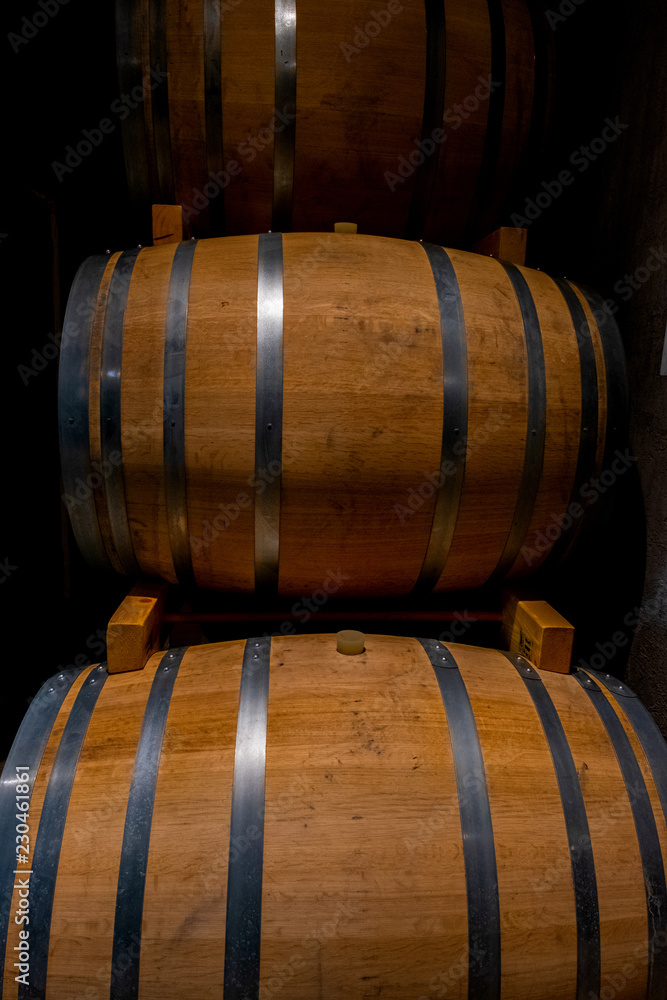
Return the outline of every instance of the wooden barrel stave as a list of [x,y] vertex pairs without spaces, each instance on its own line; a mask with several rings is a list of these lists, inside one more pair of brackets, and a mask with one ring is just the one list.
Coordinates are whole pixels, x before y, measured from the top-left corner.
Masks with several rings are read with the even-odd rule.
[[[320,588],[331,573],[343,573],[345,594],[404,594],[415,588],[442,590],[479,586],[491,578],[522,575],[561,555],[586,520],[586,484],[608,466],[623,432],[623,367],[613,323],[601,334],[591,307],[569,283],[478,255],[428,248],[417,243],[335,234],[291,234],[266,238],[283,251],[282,373],[256,390],[258,323],[271,314],[265,305],[258,311],[258,255],[267,252],[265,238],[238,237],[145,249],[133,256],[126,299],[104,297],[123,283],[110,277],[123,258],[108,260],[99,302],[73,291],[66,326],[78,311],[96,310],[90,341],[90,461],[82,444],[72,458],[69,387],[71,350],[66,339],[62,361],[61,432],[67,503],[82,551],[98,563],[213,588],[252,592],[259,584],[256,545],[267,535],[262,504],[274,504],[279,593],[296,594]],[[257,464],[256,423],[269,395],[278,408],[272,446],[281,460]],[[121,375],[100,374],[110,349],[102,346],[119,328],[123,303]],[[164,417],[166,359],[184,377],[169,419]],[[120,419],[120,461],[110,461],[119,436],[107,438],[106,409],[112,400]],[[98,521],[103,540],[95,552],[79,521]],[[449,297],[439,301],[435,277],[446,262]],[[574,501],[579,505],[570,531],[560,530]],[[92,482],[83,499],[71,500],[77,482]],[[185,369],[175,347],[185,336]],[[175,292],[176,268],[184,269]]]
[[581,377],[576,374],[566,383],[560,378],[563,370],[574,371],[580,365],[576,339],[563,337],[559,332],[567,319],[562,296],[547,274],[526,268],[519,268],[531,291],[543,337],[545,376],[548,410],[541,482],[535,498],[534,508],[524,543],[510,575],[519,575],[541,566],[548,553],[537,549],[540,535],[553,521],[560,511],[566,511],[571,497],[580,442],[581,404]]
[[[369,984],[396,1000],[433,993],[444,988],[459,997],[498,981],[504,995],[534,1000],[575,997],[584,985],[599,996],[605,985],[624,975],[628,1000],[654,995],[664,971],[661,946],[649,960],[649,938],[665,944],[664,871],[667,800],[660,800],[667,750],[648,714],[628,692],[612,695],[600,674],[589,672],[596,689],[591,696],[573,676],[546,673],[524,678],[503,653],[453,644],[443,649],[457,665],[438,668],[469,700],[474,727],[445,711],[438,676],[418,640],[368,635],[364,654],[349,659],[337,653],[334,635],[289,637],[271,640],[266,747],[259,996],[268,998],[286,990],[293,997],[360,995]],[[43,883],[45,799],[64,783],[72,786],[62,832],[44,952],[36,940],[30,973],[35,986],[43,973],[47,1000],[108,994],[112,973],[117,990],[138,974],[138,997],[165,1000],[221,993],[228,947],[227,887],[236,865],[244,866],[260,837],[254,828],[230,847],[240,684],[249,662],[245,643],[237,641],[187,650],[174,681],[161,745],[141,906],[129,896],[117,911],[119,875],[138,847],[137,829],[127,833],[128,804],[142,728],[157,717],[148,700],[169,659],[157,653],[142,672],[109,676],[95,667],[79,672],[60,710],[42,758],[30,772],[35,781],[30,810],[34,934],[45,922],[36,901]],[[488,804],[494,836],[484,846],[495,861],[498,889],[488,882],[482,905],[499,914],[498,967],[470,952],[475,940],[490,942],[485,927],[469,924],[478,858],[462,838],[462,813],[478,800]],[[576,806],[571,796],[564,801],[554,764],[555,731],[546,727],[530,691],[537,687],[550,700],[571,754],[590,838],[575,845],[594,865],[592,888],[573,863],[570,838]],[[101,687],[80,745],[65,768],[61,755],[67,724],[93,676]],[[617,737],[596,708],[601,699],[629,740],[636,777],[629,786],[619,764]],[[120,962],[118,913],[139,913],[140,939]],[[18,997],[12,964],[19,926],[8,922],[3,997]],[[478,740],[484,768],[457,785],[457,768]],[[579,917],[593,932],[578,943],[576,899],[592,898],[598,911]],[[652,815],[653,838],[635,823],[638,806]],[[64,683],[55,677],[38,698]],[[19,907],[18,890],[14,890],[10,912]]]

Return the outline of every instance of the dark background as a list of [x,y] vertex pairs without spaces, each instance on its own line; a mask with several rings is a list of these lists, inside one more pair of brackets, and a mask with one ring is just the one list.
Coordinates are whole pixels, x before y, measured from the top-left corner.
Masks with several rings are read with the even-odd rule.
[[[30,698],[44,679],[64,666],[103,659],[102,637],[108,620],[127,590],[128,581],[88,569],[73,546],[62,543],[68,529],[60,496],[57,430],[57,364],[51,339],[77,267],[87,255],[151,242],[150,217],[131,206],[126,186],[120,123],[108,110],[118,93],[115,71],[113,3],[70,0],[15,53],[8,37],[39,9],[37,0],[12,0],[3,10],[4,177],[0,234],[0,268],[4,289],[4,425],[7,453],[0,577],[6,641],[0,717],[0,760],[4,755]],[[631,398],[631,443],[639,468],[620,478],[596,532],[555,577],[531,583],[577,626],[575,660],[607,648],[608,669],[627,676],[667,733],[667,688],[662,661],[667,639],[666,377],[659,374],[665,326],[666,269],[659,270],[625,303],[613,284],[643,265],[651,249],[667,241],[665,136],[667,16],[660,0],[640,0],[631,6],[593,0],[551,6],[555,30],[558,88],[554,134],[535,178],[515,195],[506,222],[565,168],[573,171],[576,181],[529,226],[527,263],[589,284],[619,303],[618,319],[627,352]],[[106,116],[117,128],[60,183],[51,166]],[[570,155],[601,134],[607,116],[630,126],[586,171],[571,170]],[[457,595],[457,608],[497,606],[498,593]],[[493,644],[498,641],[497,625],[472,626],[464,641]],[[644,589],[645,604],[634,641],[622,618],[641,602]],[[211,640],[248,634],[238,627],[209,629]],[[614,648],[606,645],[618,629],[627,633],[628,643]],[[375,626],[367,630],[415,632],[415,627]],[[419,634],[437,634],[448,625],[420,626]],[[46,356],[42,369],[29,377],[23,369],[43,364],[35,356]],[[337,624],[318,625],[315,618],[306,628],[330,631]]]

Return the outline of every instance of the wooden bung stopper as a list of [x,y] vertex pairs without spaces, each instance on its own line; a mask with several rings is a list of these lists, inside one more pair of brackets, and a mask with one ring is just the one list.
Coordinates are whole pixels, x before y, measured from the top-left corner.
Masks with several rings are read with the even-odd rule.
[[355,655],[363,652],[365,644],[365,634],[359,631],[353,630],[342,630],[337,633],[337,648],[338,652],[348,655]]

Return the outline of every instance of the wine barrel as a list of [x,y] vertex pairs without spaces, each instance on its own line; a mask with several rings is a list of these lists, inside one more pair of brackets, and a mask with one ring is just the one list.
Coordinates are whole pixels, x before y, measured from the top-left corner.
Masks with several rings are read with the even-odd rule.
[[60,374],[60,428],[66,505],[82,552],[93,564],[214,589],[299,595],[323,587],[342,596],[469,588],[509,576],[524,575],[571,549],[585,516],[632,460],[619,448],[624,402],[623,358],[616,328],[593,295],[562,279],[487,257],[408,241],[330,233],[231,237],[137,250],[85,261],[74,283],[65,319]]
[[325,6],[318,0],[188,0],[116,0],[117,60],[128,184],[139,205],[182,203],[191,234],[220,236],[272,231],[331,230],[335,221],[352,220],[363,232],[397,237],[424,238],[460,245],[493,229],[513,183],[523,176],[543,145],[551,101],[551,28],[528,0],[455,0],[419,2],[383,0],[374,11],[362,0],[342,0]]
[[[569,675],[540,672],[520,656],[437,641],[367,635],[361,655],[339,654],[333,634],[234,641],[156,653],[143,671],[108,675],[104,666],[64,671],[45,685],[32,702],[6,763],[0,788],[0,927],[6,1000],[17,998],[16,975],[28,975],[19,995],[56,1000],[136,997],[140,1000],[324,998],[379,996],[400,1000],[439,996],[575,1000],[608,995],[612,983],[624,1000],[661,999],[667,975],[667,747],[650,716],[625,684],[588,669]],[[15,829],[26,811],[27,851],[16,847]]]

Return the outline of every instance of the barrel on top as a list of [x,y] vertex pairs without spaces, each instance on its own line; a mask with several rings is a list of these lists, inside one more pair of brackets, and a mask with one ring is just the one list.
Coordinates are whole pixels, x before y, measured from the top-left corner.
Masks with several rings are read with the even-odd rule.
[[591,294],[565,280],[486,257],[414,242],[336,234],[267,234],[148,248],[85,261],[75,281],[68,305],[61,358],[60,425],[66,502],[82,553],[95,564],[228,591],[303,594],[322,587],[341,596],[471,588],[493,579],[526,574],[564,554],[582,529],[587,502],[599,500],[590,480],[609,468],[622,431],[625,383],[618,331]]
[[[48,682],[32,703],[5,767],[0,792],[0,956],[4,959],[4,998],[17,997],[14,962],[27,950],[18,933],[29,930],[29,995],[61,1000],[74,996],[177,1000],[250,997],[335,1000],[372,995],[402,1000],[437,996],[573,1000],[608,995],[610,984],[623,982],[623,1000],[661,1000],[666,978],[667,747],[647,712],[624,684],[590,671],[569,675],[540,673],[525,660],[491,650],[417,639],[368,636],[361,655],[341,655],[332,634],[229,642],[155,654],[143,671],[108,676],[104,667],[67,671]],[[22,898],[16,870],[15,804],[30,795],[29,893]],[[13,920],[28,905],[30,924]]]
[[123,123],[127,171],[131,193],[143,203],[180,203],[194,235],[222,236],[267,231],[331,230],[335,221],[350,220],[369,234],[426,238],[458,245],[492,230],[511,187],[542,144],[547,123],[550,87],[550,28],[525,0],[380,1],[374,8],[359,0],[323,4],[318,0],[228,0],[219,4],[210,0],[117,0],[117,53],[120,90],[138,103]]

